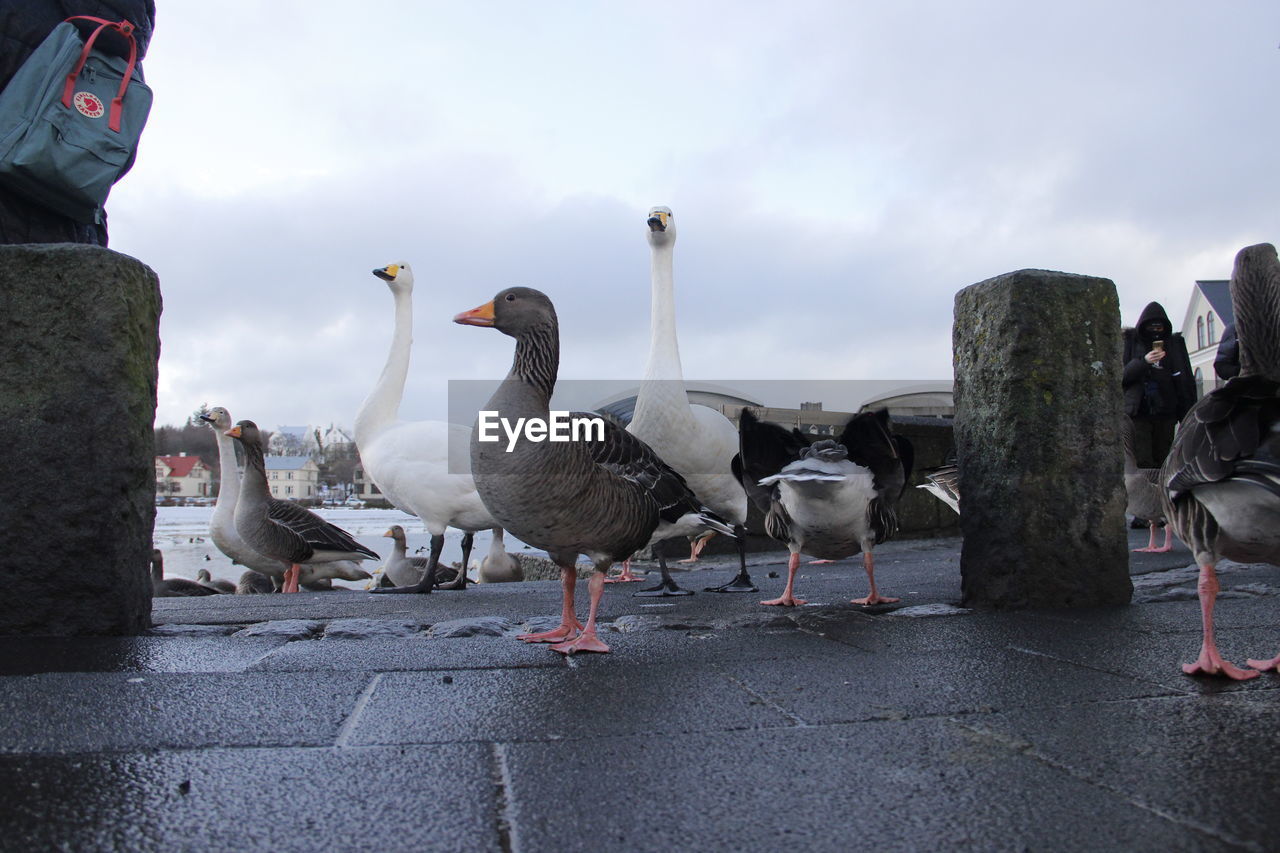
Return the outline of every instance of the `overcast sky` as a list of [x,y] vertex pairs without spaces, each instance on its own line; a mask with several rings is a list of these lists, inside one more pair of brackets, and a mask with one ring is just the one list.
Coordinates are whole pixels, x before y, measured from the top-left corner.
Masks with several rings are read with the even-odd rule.
[[159,2],[157,28],[144,67],[156,100],[135,167],[108,200],[112,247],[147,262],[160,275],[164,304],[158,423],[179,423],[203,401],[263,424],[350,423],[387,355],[393,300],[371,269],[404,260],[415,269],[415,345],[402,417],[445,417],[448,380],[501,377],[511,362],[511,340],[490,330],[453,326],[451,317],[518,283],[547,291],[562,318],[561,377],[636,379],[648,351],[649,268],[644,216],[652,205],[670,205],[679,225],[675,275],[684,375],[724,384],[736,379],[949,379],[953,298],[962,286],[1031,266],[1114,279],[1125,323],[1156,298],[1179,324],[1195,278],[1227,278],[1237,249],[1280,238],[1279,5],[1272,0],[1126,2],[680,2],[227,2]]

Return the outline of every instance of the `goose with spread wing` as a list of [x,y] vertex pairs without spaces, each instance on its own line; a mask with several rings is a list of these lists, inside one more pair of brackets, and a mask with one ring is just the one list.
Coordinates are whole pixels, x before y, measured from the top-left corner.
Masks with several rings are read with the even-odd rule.
[[242,420],[225,432],[244,447],[246,463],[235,511],[236,530],[247,545],[260,554],[289,565],[284,580],[284,592],[298,592],[303,565],[318,565],[338,561],[359,561],[379,558],[378,554],[354,540],[347,532],[302,507],[284,502],[292,510],[287,513],[273,515],[269,487],[266,476],[260,430],[252,421]]
[[951,463],[942,465],[937,468],[922,472],[926,482],[915,487],[932,494],[959,515],[960,486],[957,464]]
[[[522,635],[524,641],[553,643],[552,648],[567,655],[580,651],[609,652],[609,648],[597,635],[596,623],[607,570],[613,562],[623,560],[658,536],[684,535],[707,526],[731,534],[732,526],[700,503],[683,478],[642,441],[606,419],[587,413],[558,413],[554,420],[549,406],[559,367],[559,328],[554,306],[546,295],[532,288],[518,287],[502,290],[491,302],[454,317],[458,324],[496,328],[517,341],[511,370],[484,409],[509,423],[540,424],[536,432],[544,439],[555,434],[555,424],[567,421],[567,440],[539,440],[530,426],[512,446],[487,439],[480,429],[472,432],[471,468],[478,490],[499,525],[523,542],[546,551],[561,569],[563,595],[560,625],[552,630]],[[592,561],[595,570],[589,582],[590,604],[586,625],[579,622],[575,613],[576,559],[582,553]]]
[[839,440],[823,439],[813,443],[803,433],[759,420],[750,409],[743,409],[739,422],[741,451],[735,467],[749,496],[765,514],[766,533],[787,545],[790,553],[786,586],[781,597],[760,602],[767,605],[795,606],[806,603],[793,594],[801,553],[831,561],[861,553],[870,588],[869,595],[851,602],[863,605],[898,602],[879,593],[875,581],[873,547],[894,535],[897,529],[896,505],[910,476],[913,454],[909,441],[891,432],[887,413],[882,410],[855,415],[847,422]]
[[1202,644],[1196,661],[1182,666],[1187,674],[1221,675],[1237,681],[1256,677],[1258,672],[1280,668],[1280,655],[1270,659],[1249,659],[1249,671],[1233,664],[1220,655],[1214,633],[1213,609],[1219,588],[1216,567],[1220,559],[1280,564],[1280,260],[1273,244],[1261,244],[1241,249],[1235,260],[1230,286],[1240,353],[1240,374],[1202,398],[1184,418],[1161,471],[1166,516],[1180,538],[1189,546],[1199,567],[1198,591],[1202,620]]
[[[421,519],[431,537],[427,569],[417,582],[374,592],[430,593],[435,586],[447,527],[462,529],[463,566],[468,565],[475,532],[495,526],[477,491],[468,467],[469,427],[438,421],[405,421],[398,416],[408,372],[413,331],[412,296],[414,282],[412,270],[407,263],[392,263],[372,273],[387,284],[394,300],[394,326],[387,359],[380,377],[359,410],[354,424],[355,440],[366,473],[394,506]],[[466,570],[437,588],[466,589]]]

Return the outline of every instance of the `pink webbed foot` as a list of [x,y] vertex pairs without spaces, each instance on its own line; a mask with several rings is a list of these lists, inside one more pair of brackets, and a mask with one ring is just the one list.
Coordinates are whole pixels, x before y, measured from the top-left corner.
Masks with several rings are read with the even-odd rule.
[[623,564],[621,572],[617,577],[606,577],[604,583],[615,583],[638,582],[642,579],[632,574],[630,570],[630,560],[626,560]]
[[581,652],[609,653],[611,648],[598,638],[597,633],[593,630],[583,632],[574,639],[561,642],[551,646],[552,650],[565,655],[570,655]]
[[1257,677],[1260,673],[1256,670],[1246,670],[1238,667],[1222,658],[1215,648],[1203,646],[1196,662],[1191,664],[1182,664],[1182,670],[1189,675],[1207,675],[1224,676],[1233,680],[1247,680]]
[[761,601],[759,604],[769,606],[798,606],[806,604],[807,600],[795,598],[791,593],[784,593],[784,595],[776,599]]
[[885,603],[899,603],[901,599],[897,597],[888,597],[882,596],[877,593],[860,599],[852,599],[851,603],[862,605],[871,605]]
[[1264,672],[1274,670],[1280,671],[1280,655],[1278,655],[1270,660],[1247,659],[1246,664],[1255,670]]
[[808,565],[820,565],[831,564],[836,562],[835,560],[823,559],[817,559],[809,561]]
[[521,640],[527,643],[560,643],[573,637],[582,629],[582,625],[576,622],[572,624],[562,624],[556,628],[547,631],[518,635],[517,639]]

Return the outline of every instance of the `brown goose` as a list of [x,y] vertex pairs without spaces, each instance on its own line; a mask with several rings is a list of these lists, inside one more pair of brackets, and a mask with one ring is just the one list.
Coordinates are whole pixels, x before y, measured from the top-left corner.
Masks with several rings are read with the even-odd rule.
[[252,421],[242,420],[225,433],[239,441],[244,449],[246,462],[235,512],[236,529],[246,544],[261,555],[287,563],[290,567],[285,576],[284,592],[297,592],[303,564],[318,565],[334,561],[378,559],[379,555],[357,542],[346,532],[300,506],[289,504],[292,509],[287,513],[271,513],[272,502],[266,477],[260,431]]
[[1171,550],[1172,528],[1166,523],[1164,543],[1160,548],[1155,545],[1156,531],[1160,523],[1167,521],[1161,495],[1163,490],[1160,485],[1160,469],[1137,467],[1134,428],[1131,420],[1127,415],[1122,418],[1121,431],[1125,460],[1124,477],[1127,499],[1126,512],[1134,517],[1147,520],[1150,528],[1149,542],[1146,547],[1133,550],[1142,553],[1165,553]]
[[878,594],[874,576],[873,546],[890,538],[897,530],[896,504],[910,475],[913,453],[910,443],[890,432],[887,412],[881,411],[855,415],[847,423],[838,441],[825,439],[812,444],[803,433],[758,420],[751,410],[743,409],[739,425],[741,448],[735,468],[749,496],[765,514],[766,533],[789,546],[788,578],[782,597],[761,602],[766,605],[797,606],[806,602],[794,597],[793,588],[801,552],[830,561],[861,553],[871,589],[869,595],[851,603],[868,605],[900,601]]
[[163,570],[163,555],[160,549],[153,548],[150,561],[150,565],[153,593],[153,597],[178,597],[216,595],[218,591],[204,586],[192,580],[181,578],[165,578]]
[[1239,668],[1220,656],[1213,633],[1213,609],[1219,587],[1215,567],[1220,559],[1280,564],[1280,260],[1273,245],[1263,244],[1243,248],[1236,257],[1230,287],[1239,344],[1241,367],[1239,375],[1201,399],[1183,420],[1161,472],[1166,515],[1181,539],[1189,546],[1200,569],[1198,589],[1202,616],[1202,646],[1196,662],[1182,665],[1185,673],[1220,675],[1243,681],[1280,665],[1280,656],[1267,660],[1247,660],[1253,671]]
[[[393,525],[382,536],[394,539],[393,554],[385,562],[384,577],[396,587],[414,586],[423,578],[430,567],[430,558],[407,555],[407,538],[402,525]],[[435,579],[445,584],[456,580],[458,571],[438,564],[438,553]]]
[[[235,511],[240,491],[240,477],[233,440],[225,433],[233,424],[229,411],[222,407],[215,407],[199,415],[214,431],[219,452],[221,483],[210,525],[211,537],[216,545],[232,562],[269,577],[278,588],[282,586],[288,565],[260,554],[247,545],[235,528]],[[357,580],[370,577],[354,561],[339,561],[313,566],[304,566],[299,581],[304,585],[330,578]],[[274,520],[283,522],[296,516],[302,508],[292,502],[272,498],[268,504],[268,512]]]
[[[608,567],[646,545],[664,523],[672,530],[707,526],[732,535],[732,527],[700,504],[681,476],[664,463],[644,442],[609,421],[589,413],[573,413],[565,418],[580,427],[578,440],[535,440],[532,426],[509,447],[506,441],[486,440],[484,430],[473,430],[471,442],[472,473],[483,501],[499,525],[527,544],[545,550],[561,569],[563,601],[560,625],[553,630],[521,636],[527,642],[554,642],[553,649],[566,654],[582,651],[608,652],[610,648],[597,637],[596,618]],[[453,318],[460,324],[495,328],[517,340],[512,370],[484,408],[510,425],[521,423],[554,427],[549,406],[558,371],[559,344],[557,315],[549,298],[537,290],[517,286],[500,292],[493,301]],[[575,612],[576,558],[585,553],[596,569],[589,582],[590,606],[587,624],[578,623]]]
[[493,540],[489,551],[481,562],[478,573],[478,583],[497,583],[522,581],[525,577],[522,562],[516,555],[509,554],[505,549],[504,532],[501,528],[494,528],[492,532]]

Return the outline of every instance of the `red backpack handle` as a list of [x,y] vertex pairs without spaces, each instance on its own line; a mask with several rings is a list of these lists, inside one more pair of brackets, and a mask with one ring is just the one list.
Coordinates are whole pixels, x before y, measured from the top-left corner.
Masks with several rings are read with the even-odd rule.
[[91,16],[74,16],[65,20],[69,22],[79,20],[88,21],[98,25],[88,37],[77,63],[66,78],[62,102],[64,107],[71,108],[75,84],[99,35],[106,29],[111,29],[126,39],[129,44],[129,55],[127,67],[117,94],[111,103],[108,125],[110,130],[118,133],[121,129],[122,101],[133,74],[137,59],[137,46],[133,35],[134,25],[126,20],[114,22]]

